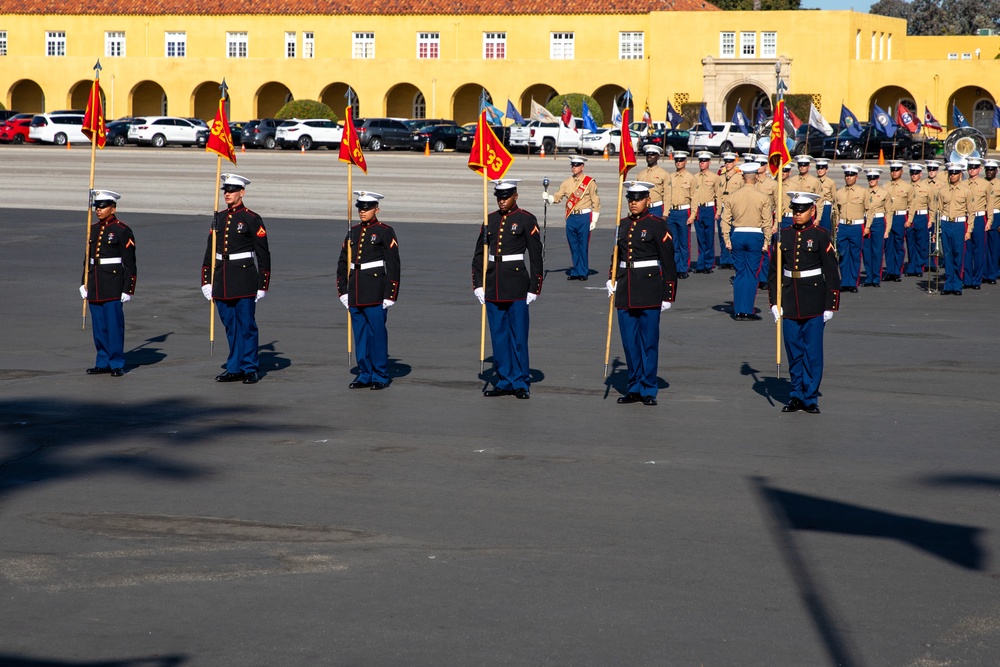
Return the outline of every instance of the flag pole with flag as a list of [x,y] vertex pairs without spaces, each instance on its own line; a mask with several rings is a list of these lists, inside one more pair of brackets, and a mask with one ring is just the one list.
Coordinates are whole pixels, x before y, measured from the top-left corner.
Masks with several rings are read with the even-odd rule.
[[[618,264],[618,240],[620,228],[623,191],[623,184],[628,171],[637,164],[629,129],[631,110],[629,102],[630,93],[628,91],[622,114],[622,137],[619,155],[619,173],[615,231],[611,275],[612,287],[616,287],[616,268]],[[609,306],[604,364],[604,377],[607,378],[610,355],[610,347],[613,324],[614,302],[614,292],[612,291],[609,300]]]
[[[513,163],[514,158],[495,134],[487,122],[485,108],[480,113],[468,162],[468,167],[482,175],[483,209],[483,283],[485,287],[489,252],[486,232],[488,224],[488,198],[487,187],[488,181],[502,179]],[[484,372],[485,352],[486,307],[484,302],[481,309],[480,366],[480,376]]]
[[[772,122],[768,162],[770,173],[777,179],[777,192],[776,199],[779,209],[783,200],[781,170],[791,159],[785,139],[785,102],[779,92],[779,96]],[[782,329],[781,312],[782,291],[781,287],[782,265],[780,237],[781,228],[779,215],[777,222],[776,263],[777,273],[776,304],[779,314],[776,324],[776,357],[777,377],[780,378]]]
[[[89,250],[91,238],[91,232],[93,193],[95,178],[96,152],[97,147],[103,149],[106,144],[106,127],[99,79],[102,68],[98,59],[94,67],[95,74],[88,100],[83,123],[82,131],[91,141],[91,154],[90,158],[85,256],[83,285],[85,292],[88,288],[89,268]],[[84,297],[82,309],[82,330],[86,329],[87,301]]]
[[[210,279],[214,281],[216,262],[217,236],[215,220],[218,212],[222,158],[227,159],[235,165],[237,161],[235,150],[225,108],[228,87],[224,78],[219,88],[221,92],[218,110],[210,128],[210,133],[206,143],[206,152],[214,152],[217,156],[217,165],[213,201],[213,215],[211,233]],[[215,312],[215,300],[210,298],[210,354],[214,354]]]
[[[344,96],[347,100],[344,131],[339,150],[339,160],[348,164],[347,185],[347,246],[347,279],[349,280],[352,264],[350,238],[350,231],[352,226],[353,208],[353,195],[352,168],[356,165],[367,175],[367,165],[353,121],[353,91],[350,86]],[[352,321],[348,312],[347,323],[347,348],[348,366],[351,362],[353,340]]]

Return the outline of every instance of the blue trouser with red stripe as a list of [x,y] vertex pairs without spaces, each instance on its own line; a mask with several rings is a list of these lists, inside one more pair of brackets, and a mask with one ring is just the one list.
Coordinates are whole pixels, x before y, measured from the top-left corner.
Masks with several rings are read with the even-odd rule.
[[[762,261],[764,233],[748,232],[733,232],[730,237],[732,249],[732,262],[735,267],[735,275],[733,281],[734,296],[733,301],[733,311],[737,314],[755,314],[754,303],[758,285],[758,272]],[[766,281],[766,275],[759,280]]]
[[385,384],[389,382],[388,369],[387,309],[379,304],[374,306],[354,307],[349,308],[355,345],[355,353],[359,371],[356,382],[367,383],[377,382]]
[[255,320],[255,297],[214,301],[225,329],[230,350],[226,367],[229,374],[258,372],[258,330]]
[[817,404],[817,400],[824,367],[823,350],[823,336],[825,325],[822,316],[803,319],[782,318],[782,333],[789,364],[789,375],[791,383],[790,397],[799,399],[807,406]]
[[831,221],[832,203],[827,203],[823,205],[819,223],[820,227],[830,232],[832,231]]
[[886,240],[885,251],[885,273],[891,275],[901,275],[904,258],[904,246],[905,224],[907,220],[907,214],[893,214],[889,235]]
[[675,251],[675,259],[676,269],[678,273],[688,273],[690,268],[689,263],[689,247],[690,235],[687,221],[690,213],[690,209],[674,210],[670,211],[667,221],[668,229],[673,239]]
[[589,278],[589,248],[591,213],[569,215],[566,219],[566,235],[571,254],[573,265],[568,272],[569,276]]
[[695,229],[699,253],[696,265],[696,270],[710,270],[714,268],[715,262],[715,206],[699,206],[695,225]]
[[964,285],[979,287],[982,282],[986,261],[986,247],[985,216],[976,215],[972,224],[970,239],[965,245],[965,255],[964,260],[965,272],[963,278]]
[[[763,253],[762,261],[758,275],[758,282],[767,282],[771,257],[771,250],[769,247],[768,251]],[[792,226],[793,221],[791,216],[784,216],[781,220],[780,228],[784,229]]]
[[998,229],[1000,214],[995,211],[991,229],[986,234],[986,263],[983,274],[984,279],[994,281],[1000,277],[1000,229]]
[[495,385],[497,389],[510,391],[529,388],[529,356],[528,352],[529,308],[525,299],[509,302],[486,302],[486,310],[490,331],[495,369],[499,377]]
[[966,222],[941,221],[941,239],[943,251],[942,259],[946,270],[946,277],[943,290],[961,292],[964,284],[963,279],[964,267]]
[[96,351],[96,367],[105,368],[120,369],[124,367],[124,337],[125,325],[122,301],[117,300],[97,303],[89,303],[92,330]]
[[905,235],[907,258],[905,270],[908,275],[916,275],[922,273],[923,269],[927,264],[929,249],[929,229],[928,225],[929,219],[928,214],[913,214],[911,227],[905,229]]
[[863,250],[863,258],[866,276],[866,283],[879,285],[881,281],[885,242],[885,217],[878,217],[873,219],[868,236],[863,238],[862,246]]
[[621,309],[617,310],[619,327],[628,370],[628,384],[627,393],[636,393],[644,397],[656,397],[658,388],[657,370],[660,316],[661,310],[655,307],[642,309]]

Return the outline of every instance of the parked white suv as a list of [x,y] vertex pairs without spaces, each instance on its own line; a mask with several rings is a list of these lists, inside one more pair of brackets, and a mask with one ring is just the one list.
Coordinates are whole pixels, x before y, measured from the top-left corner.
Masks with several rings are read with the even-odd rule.
[[708,151],[720,154],[726,152],[749,152],[754,146],[753,134],[744,135],[728,121],[723,123],[713,123],[715,132],[711,133],[704,129],[701,124],[697,124],[690,130],[688,145],[689,149],[692,153],[696,151]]
[[33,117],[29,127],[29,138],[33,141],[41,143],[50,143],[62,146],[71,143],[90,143],[90,139],[82,131],[84,115],[72,113],[60,114],[42,113]]
[[328,119],[309,119],[303,120],[294,119],[284,121],[276,130],[275,140],[283,148],[297,148],[307,150],[324,146],[331,149],[339,147],[343,136],[344,127]]
[[198,130],[204,129],[184,118],[164,116],[146,116],[134,119],[128,129],[128,142],[136,144],[148,144],[158,148],[171,144],[189,146],[198,144]]

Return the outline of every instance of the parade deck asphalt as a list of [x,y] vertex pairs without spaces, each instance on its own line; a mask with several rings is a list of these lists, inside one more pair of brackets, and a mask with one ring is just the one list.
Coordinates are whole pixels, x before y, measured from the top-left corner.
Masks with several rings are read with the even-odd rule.
[[531,308],[532,400],[484,399],[479,368],[480,309],[470,290],[475,203],[466,224],[414,223],[387,203],[381,218],[398,230],[403,266],[400,300],[388,313],[393,382],[386,392],[351,391],[346,349],[346,313],[336,298],[335,265],[346,222],[283,216],[275,205],[255,206],[267,222],[273,258],[272,290],[258,306],[263,379],[256,386],[214,383],[228,351],[221,325],[209,355],[209,307],[197,286],[209,216],[119,212],[138,237],[137,297],[126,306],[126,376],[85,376],[94,356],[91,332],[81,330],[82,215],[53,210],[2,209],[3,346],[0,350],[0,664],[17,666],[530,665],[905,665],[994,665],[1000,652],[997,509],[1000,480],[996,408],[1000,286],[949,297],[926,294],[921,278],[843,295],[841,310],[826,327],[826,366],[819,415],[780,413],[788,394],[787,370],[776,378],[774,325],[758,292],[759,323],[732,321],[729,270],[680,281],[677,304],[662,317],[659,406],[617,405],[625,375],[617,329],[611,344],[611,378],[602,376],[608,300],[602,288],[613,240],[604,220],[592,239],[590,282],[565,281],[569,258],[562,229],[549,229],[543,295]]

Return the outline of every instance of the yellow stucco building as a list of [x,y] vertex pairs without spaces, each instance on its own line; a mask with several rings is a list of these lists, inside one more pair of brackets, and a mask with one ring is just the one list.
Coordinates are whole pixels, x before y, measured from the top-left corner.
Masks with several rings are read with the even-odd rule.
[[664,118],[666,103],[705,102],[714,121],[729,120],[738,101],[751,116],[776,88],[776,62],[790,93],[811,94],[828,120],[837,122],[842,102],[866,120],[874,103],[891,110],[900,102],[922,115],[925,104],[944,125],[949,124],[953,104],[994,143],[993,110],[1000,91],[1000,37],[908,37],[903,20],[845,11],[725,12],[699,0],[624,0],[612,8],[594,3],[574,6],[575,13],[554,13],[530,1],[516,14],[505,4],[468,6],[433,0],[357,7],[306,5],[299,0],[267,0],[252,4],[253,13],[227,14],[205,0],[161,0],[138,7],[124,0],[84,9],[68,5],[57,13],[43,0],[11,0],[0,13],[0,92],[8,108],[35,112],[84,106],[94,63],[100,57],[108,117],[162,113],[211,119],[218,103],[218,85],[224,76],[230,88],[230,117],[236,121],[272,115],[289,99],[318,99],[340,112],[348,85],[358,94],[358,115],[474,119],[482,88],[502,110],[509,97],[525,116],[533,99],[543,104],[557,93],[587,93],[596,98],[609,118],[612,100],[630,86],[639,110],[647,100],[655,120]]

